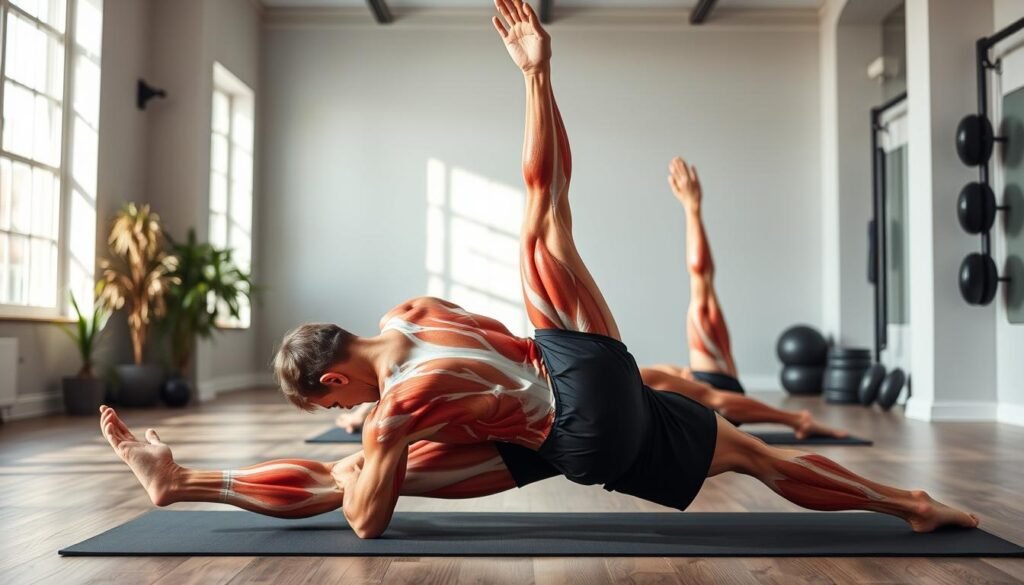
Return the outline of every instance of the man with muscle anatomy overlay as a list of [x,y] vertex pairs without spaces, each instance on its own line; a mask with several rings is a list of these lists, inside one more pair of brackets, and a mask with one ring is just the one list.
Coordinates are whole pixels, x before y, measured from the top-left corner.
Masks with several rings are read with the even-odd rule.
[[297,518],[341,508],[354,532],[365,539],[379,536],[388,527],[398,496],[471,497],[486,495],[558,474],[684,510],[708,476],[730,471],[751,475],[793,503],[819,510],[862,509],[897,515],[922,532],[946,525],[977,526],[977,518],[935,501],[923,492],[905,491],[871,482],[821,456],[769,446],[741,432],[711,410],[673,391],[653,391],[642,384],[639,369],[620,340],[614,317],[574,246],[568,193],[571,164],[568,139],[551,89],[549,38],[532,8],[518,0],[495,0],[502,18],[493,23],[526,81],[527,107],[523,170],[529,196],[521,237],[522,284],[529,317],[537,329],[535,339],[514,337],[501,323],[435,298],[419,298],[400,305],[382,317],[380,335],[361,338],[330,324],[304,325],[287,335],[274,361],[284,395],[303,409],[345,407],[377,401],[366,420],[362,451],[335,463],[283,459],[232,471],[200,471],[180,467],[152,428],[140,442],[111,408],[102,408],[101,427],[116,453],[130,466],[157,506],[180,501],[223,502],[268,515]]
[[686,227],[686,255],[691,291],[686,323],[689,352],[689,367],[683,368],[665,363],[642,368],[641,372],[644,383],[656,390],[679,392],[713,409],[732,423],[776,423],[790,426],[798,439],[816,435],[843,437],[849,433],[828,427],[815,420],[809,411],[789,411],[777,409],[745,396],[743,387],[737,378],[737,369],[731,350],[729,333],[714,285],[714,264],[701,213],[703,193],[696,169],[677,156],[670,162],[668,180],[671,190],[684,208]]
[[[823,425],[806,410],[798,411],[781,410],[746,396],[737,376],[735,361],[731,352],[729,334],[714,286],[714,267],[701,213],[702,189],[695,169],[676,156],[669,164],[669,184],[676,198],[683,204],[686,220],[687,265],[691,284],[690,302],[686,318],[690,367],[683,368],[668,364],[660,364],[641,368],[642,382],[653,389],[680,393],[712,409],[734,424],[751,423],[776,423],[791,427],[798,439],[816,436],[846,437],[847,432]],[[373,405],[367,402],[350,411],[338,415],[334,424],[351,433],[360,430]]]

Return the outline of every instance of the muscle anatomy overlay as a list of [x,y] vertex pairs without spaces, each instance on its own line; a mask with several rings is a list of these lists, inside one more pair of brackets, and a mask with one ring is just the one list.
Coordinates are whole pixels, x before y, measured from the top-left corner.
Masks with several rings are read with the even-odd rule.
[[386,316],[382,331],[397,331],[409,340],[411,347],[406,358],[383,380],[380,403],[367,419],[363,439],[384,443],[399,439],[410,442],[426,438],[439,442],[465,444],[493,441],[511,442],[535,449],[546,439],[554,416],[554,397],[548,385],[543,364],[532,340],[515,337],[498,321],[470,313],[453,304],[430,298],[413,300]]
[[[569,140],[551,88],[550,71],[546,63],[536,68],[524,68],[527,100],[526,127],[523,151],[522,171],[528,192],[527,209],[521,236],[521,277],[528,316],[536,328],[552,328],[619,336],[617,326],[596,284],[579,255],[572,237],[572,221],[568,198],[572,166]],[[523,47],[536,43],[542,46],[540,53],[548,52],[548,37],[531,10],[525,10],[525,18],[511,17],[507,32],[500,26],[499,31],[513,59]]]
[[701,213],[703,195],[701,185],[695,169],[676,156],[669,164],[669,184],[676,198],[683,204],[686,220],[686,257],[691,287],[690,303],[687,315],[687,333],[689,342],[691,367],[695,370],[721,372],[736,377],[736,369],[730,346],[729,332],[714,287],[714,264]]
[[332,476],[329,464],[312,461],[287,459],[268,462],[238,470],[221,471],[220,502],[269,515],[288,518],[309,516],[340,508],[343,500],[343,492]]

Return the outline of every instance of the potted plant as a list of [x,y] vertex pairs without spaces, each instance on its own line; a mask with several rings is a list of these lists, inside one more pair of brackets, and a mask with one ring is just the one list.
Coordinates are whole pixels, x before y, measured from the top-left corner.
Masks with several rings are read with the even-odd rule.
[[82,361],[82,366],[76,377],[63,377],[62,386],[65,411],[70,415],[95,415],[104,398],[105,390],[105,382],[94,375],[93,368],[93,356],[97,342],[104,329],[110,312],[100,303],[95,303],[90,317],[83,315],[73,294],[70,294],[70,301],[77,317],[77,323],[74,329],[65,326],[61,328],[73,340],[78,348]]
[[175,269],[175,258],[167,254],[159,217],[148,205],[138,206],[130,202],[117,213],[108,238],[109,254],[101,263],[102,276],[100,299],[105,305],[114,310],[125,308],[128,313],[128,323],[133,349],[134,364],[116,366],[119,382],[118,402],[127,406],[148,406],[157,403],[163,378],[161,365],[143,364],[144,350],[151,324],[166,312],[165,294],[172,281],[170,274]]
[[211,338],[217,329],[219,321],[227,317],[239,318],[242,300],[249,298],[253,288],[251,276],[234,265],[231,249],[217,249],[209,243],[199,243],[194,230],[190,229],[184,243],[171,240],[171,252],[175,258],[175,269],[170,273],[171,284],[168,290],[168,310],[164,323],[168,335],[172,361],[175,371],[165,384],[163,396],[166,403],[173,405],[184,405],[190,393],[184,374],[188,371],[198,338]]

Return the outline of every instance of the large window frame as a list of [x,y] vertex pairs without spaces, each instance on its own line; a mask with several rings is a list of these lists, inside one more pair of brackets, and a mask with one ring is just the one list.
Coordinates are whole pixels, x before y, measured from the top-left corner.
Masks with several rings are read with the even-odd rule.
[[[17,0],[0,0],[0,158],[9,174],[0,178],[0,188],[6,188],[6,200],[0,193],[0,205],[10,206],[9,223],[0,225],[0,235],[6,236],[7,243],[0,251],[0,287],[6,287],[0,296],[0,320],[66,320],[69,308],[68,290],[73,290],[84,312],[92,309],[95,272],[96,186],[99,115],[99,79],[102,30],[102,0],[64,0],[63,31],[53,21],[48,22],[30,13],[31,3]],[[33,105],[32,133],[38,132],[39,100],[59,109],[60,127],[57,162],[39,160],[38,144],[33,143],[31,156],[7,149],[6,107],[10,98],[9,87],[23,94],[30,93]],[[42,32],[48,47],[50,42],[63,43],[62,51],[46,56],[61,55],[59,99],[50,94],[57,92],[56,75],[47,80],[47,88],[42,90],[10,76],[8,57],[14,58],[10,37],[11,18],[16,18]],[[34,182],[30,190],[30,226],[27,233],[15,229],[13,195],[14,167],[28,168]],[[39,195],[35,181],[45,173],[54,175],[57,187],[51,193],[52,237],[36,234],[34,204]],[[12,263],[14,237],[22,239],[26,256],[24,283],[19,295],[6,295],[12,290],[7,267]],[[47,257],[46,280],[34,291],[32,261],[39,242],[50,245]],[[79,83],[88,83],[80,69],[91,68],[93,86],[78,95]],[[44,0],[35,0],[37,7],[46,3],[48,13],[61,3]],[[45,302],[39,302],[43,295],[33,296],[41,290],[45,292]]]
[[[253,250],[254,167],[255,153],[255,92],[219,62],[213,62],[213,86],[211,106],[211,136],[208,220],[208,239],[214,247],[232,249],[233,262],[243,271],[251,273]],[[233,318],[220,311],[215,326],[225,329],[247,329],[251,327],[251,308],[249,299],[243,298],[240,303],[240,318]]]

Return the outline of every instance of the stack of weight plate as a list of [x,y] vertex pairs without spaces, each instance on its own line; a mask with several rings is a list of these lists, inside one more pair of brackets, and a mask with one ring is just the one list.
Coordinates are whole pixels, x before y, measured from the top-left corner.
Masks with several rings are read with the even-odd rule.
[[872,362],[870,350],[865,348],[855,348],[833,347],[829,353],[824,375],[823,386],[825,400],[830,403],[847,404],[854,404],[859,402],[858,393],[859,386],[864,373],[870,366]]

